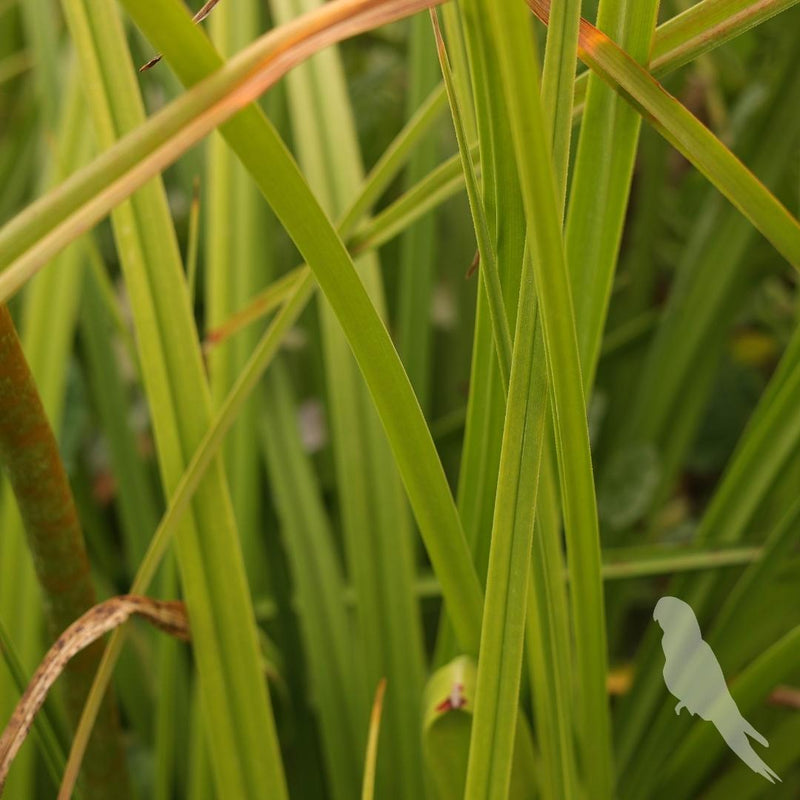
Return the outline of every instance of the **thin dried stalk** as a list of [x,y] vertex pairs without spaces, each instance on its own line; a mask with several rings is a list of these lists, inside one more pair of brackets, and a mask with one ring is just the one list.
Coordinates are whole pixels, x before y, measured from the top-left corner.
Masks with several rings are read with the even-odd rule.
[[0,795],[3,789],[10,766],[30,730],[36,715],[43,705],[51,687],[66,668],[71,659],[95,643],[106,633],[122,625],[133,615],[139,616],[171,635],[184,640],[189,640],[189,625],[184,603],[176,601],[158,601],[145,597],[133,595],[125,595],[112,598],[93,607],[65,630],[58,638],[45,656],[16,707],[0,740]]

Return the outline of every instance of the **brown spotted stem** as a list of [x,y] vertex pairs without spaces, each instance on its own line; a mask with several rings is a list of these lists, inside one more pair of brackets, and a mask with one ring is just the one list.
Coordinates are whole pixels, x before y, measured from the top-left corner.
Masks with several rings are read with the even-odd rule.
[[[49,631],[53,640],[96,602],[83,535],[69,483],[53,432],[48,421],[33,377],[25,357],[8,308],[0,304],[0,461],[11,484],[23,522],[38,581],[41,586]],[[88,798],[111,798],[122,800],[130,796],[119,723],[113,699],[107,699],[100,714],[84,768],[84,795]],[[65,701],[71,725],[77,724],[102,653],[102,642],[97,642],[74,658],[65,671]],[[13,569],[15,565],[4,565],[3,569]]]

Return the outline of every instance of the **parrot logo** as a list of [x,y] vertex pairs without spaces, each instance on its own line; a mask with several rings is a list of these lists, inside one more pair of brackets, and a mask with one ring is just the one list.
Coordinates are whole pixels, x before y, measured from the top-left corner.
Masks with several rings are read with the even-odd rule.
[[770,782],[780,781],[778,775],[760,758],[751,745],[748,736],[768,748],[768,742],[741,714],[727,687],[722,670],[712,649],[703,639],[697,619],[691,607],[679,598],[664,596],[657,602],[653,616],[663,630],[662,647],[665,655],[664,680],[669,692],[680,700],[674,709],[677,715],[686,707],[692,715],[697,714],[704,720],[712,722],[731,750],[755,772]]

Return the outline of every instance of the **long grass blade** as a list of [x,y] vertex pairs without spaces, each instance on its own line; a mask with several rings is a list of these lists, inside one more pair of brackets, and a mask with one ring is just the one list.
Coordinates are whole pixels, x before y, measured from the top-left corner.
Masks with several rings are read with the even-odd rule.
[[[253,181],[219,134],[213,133],[206,149],[204,281],[205,327],[215,327],[265,285],[269,277],[268,238],[264,235],[267,210]],[[251,591],[255,594],[264,593],[266,584],[262,515],[263,498],[259,488],[259,447],[252,433],[257,424],[258,408],[252,401],[242,411],[225,447],[225,463]],[[216,9],[209,23],[211,37],[223,54],[238,52],[258,35],[260,27],[259,4],[252,0],[235,8],[225,2]],[[213,406],[218,408],[256,345],[261,331],[254,327],[245,332],[227,347],[207,351],[207,365]],[[258,258],[257,253],[265,253],[265,258]]]
[[[58,189],[28,208],[0,231],[0,262],[5,268],[17,261],[0,279],[3,300],[12,294],[27,277],[85,229],[101,219],[108,211],[215,128],[248,104],[303,58],[334,41],[356,34],[378,21],[390,21],[413,10],[396,3],[383,11],[377,21],[370,11],[371,0],[340,0],[318,12],[305,15],[291,24],[271,31],[240,53],[211,80],[209,75],[223,63],[206,48],[205,69],[198,73],[199,63],[187,70],[187,82],[196,83],[204,76],[207,80],[127,135],[122,142],[112,145],[86,169],[73,176]],[[104,189],[105,197],[95,199],[95,205],[76,213],[77,205]],[[166,9],[161,8],[160,37],[168,22],[174,28],[176,19],[165,18]],[[181,7],[173,6],[179,28],[186,18]],[[55,236],[54,226],[62,225],[71,214],[73,219]],[[413,0],[422,7],[432,4],[432,0]],[[196,32],[205,47],[210,47],[200,32]],[[291,57],[283,53],[287,47]],[[27,252],[27,259],[18,258]]]
[[[579,692],[578,733],[586,779],[597,797],[611,796],[613,779],[611,764],[609,711],[605,694],[606,654],[604,607],[600,571],[599,534],[582,379],[570,289],[560,223],[561,218],[544,115],[538,92],[538,66],[532,37],[526,27],[524,9],[487,3],[484,10],[489,18],[504,81],[510,123],[532,245],[535,279],[550,377],[570,575]],[[536,76],[532,92],[531,77]]]
[[63,631],[44,657],[19,701],[10,721],[0,738],[0,792],[3,787],[11,763],[34,723],[34,719],[45,702],[49,691],[60,675],[68,669],[70,662],[107,632],[122,625],[134,614],[173,635],[188,641],[189,629],[185,606],[177,601],[157,601],[150,598],[135,596],[117,596],[109,599],[90,608]]
[[[254,795],[267,792],[280,799],[286,792],[270,704],[261,674],[255,625],[236,528],[222,466],[219,461],[208,474],[176,541],[184,594],[192,621],[193,641],[210,736],[212,761],[218,785],[235,794]],[[162,183],[155,180],[114,212],[114,231],[139,336],[140,361],[151,410],[162,478],[166,493],[170,495],[211,419],[210,399],[177,244]],[[99,145],[107,147],[146,119],[118,9],[93,0],[65,0],[64,9],[80,58]]]
[[717,47],[796,5],[797,0],[703,0],[659,26],[654,39],[651,57],[651,68],[660,75],[669,64],[669,69],[675,69],[716,47]]
[[[655,31],[649,62],[649,69],[654,75],[663,76],[735,38],[797,4],[798,0],[702,0],[658,26]],[[582,111],[590,76],[588,72],[577,77],[575,88],[575,111]]]
[[546,113],[550,115],[552,133],[551,144],[556,181],[562,206],[565,202],[571,137],[572,110],[574,103],[575,73],[577,63],[577,49],[580,14],[580,2],[573,1],[568,3],[558,4],[552,15],[548,29],[542,74],[542,100]]
[[[419,609],[413,592],[414,568],[413,529],[390,448],[333,309],[323,300],[319,309],[332,446],[349,574],[355,590],[358,652],[362,676],[350,698],[365,716],[371,699],[363,690],[385,677],[389,686],[382,734],[387,745],[378,762],[378,793],[395,792],[399,797],[417,798],[423,791],[418,723],[423,681],[424,659]],[[345,214],[363,182],[363,168],[341,60],[335,47],[320,53],[288,75],[288,97],[299,158],[315,196],[333,219]],[[379,261],[376,253],[367,253],[354,263],[375,310],[386,320],[386,303]],[[271,0],[277,21],[286,23],[308,4],[294,0]],[[358,793],[357,774],[355,784],[338,788],[342,800]],[[324,133],[328,130],[338,131],[335,147]],[[351,748],[351,761],[362,748]]]
[[[189,509],[192,498],[218,455],[226,434],[235,420],[242,405],[257,384],[264,370],[276,353],[281,341],[306,304],[313,290],[313,281],[310,276],[300,283],[282,310],[273,321],[211,424],[175,488],[166,512],[154,534],[150,544],[130,589],[131,594],[142,594],[147,591],[178,527]],[[103,696],[110,682],[114,666],[120,654],[124,640],[122,633],[116,632],[111,638],[102,659],[90,693],[85,704],[69,756],[61,791],[65,798],[69,797]]]
[[[639,115],[594,74],[590,80],[572,177],[565,240],[571,278],[584,387],[587,392],[593,384],[628,201],[641,121]],[[659,4],[658,0],[631,3],[624,0],[604,0],[598,7],[598,27],[609,33],[628,54],[639,63],[645,63],[648,57]]]
[[261,423],[267,463],[282,528],[282,537],[293,577],[309,677],[319,715],[321,742],[328,782],[332,796],[346,798],[348,791],[358,792],[360,781],[358,754],[361,744],[363,723],[358,691],[363,669],[357,670],[355,643],[344,602],[345,581],[328,516],[314,479],[313,471],[300,439],[289,376],[284,363],[273,363],[264,388],[264,412]]
[[[720,192],[747,218],[791,265],[800,270],[800,224],[728,148],[684,106],[673,97],[646,71],[608,37],[583,19],[579,41],[581,58],[632,105],[645,119],[715,185]],[[535,14],[544,22],[549,18],[549,3],[542,0],[527,0]]]
[[537,742],[541,753],[541,769],[540,790],[544,797],[573,797],[577,796],[579,779],[574,740],[575,719],[574,674],[567,583],[553,579],[558,574],[568,575],[564,562],[555,443],[551,428],[547,433],[542,460],[536,526],[534,533],[526,639],[530,684]]
[[[310,263],[325,266],[325,273],[319,271],[320,284],[338,312],[378,406],[385,425],[391,429],[390,441],[396,449],[395,456],[429,553],[444,579],[447,594],[454,599],[460,637],[469,650],[477,650],[480,591],[442,468],[406,377],[381,325],[352,269],[352,263],[328,221],[304,187],[285,149],[264,118],[252,106],[233,124],[226,126],[225,134],[238,141],[237,148],[285,223],[300,240]],[[30,209],[0,236],[5,272],[0,278],[0,295],[14,291],[31,270],[43,264],[41,260],[64,245],[64,239],[53,235],[44,247],[35,247],[11,267],[7,265],[41,234],[42,215],[53,224],[52,212],[69,214],[70,204],[95,181],[105,182],[115,157],[98,159],[92,169],[63,194],[74,192],[71,201],[50,197],[51,215]],[[186,46],[174,54],[188,81],[210,74],[219,61],[202,37],[198,40],[183,27],[186,36],[206,55],[202,59],[186,60]],[[286,26],[269,41],[268,52],[279,38],[296,33],[295,26],[310,36],[327,16],[342,17],[352,4],[327,6],[318,14],[307,15],[294,26]],[[141,4],[130,9],[147,28],[154,41],[163,40],[164,7],[144,8]],[[238,95],[235,105],[216,106],[217,119],[203,118],[207,128],[230,116],[254,95]],[[133,183],[115,187],[117,200],[123,198],[160,167],[152,161]],[[356,32],[360,26],[374,24],[374,19],[365,20],[362,15],[353,27],[335,31],[342,36]],[[144,148],[162,139],[161,124],[141,126],[154,137]],[[193,95],[194,102],[205,88],[213,97],[220,91],[212,78]],[[285,193],[285,186],[293,184],[306,200],[297,206],[294,195]],[[171,25],[186,23],[183,10],[174,5]],[[319,226],[310,235],[308,209],[314,207]],[[237,70],[252,73],[252,66],[246,57],[237,60]],[[387,372],[377,368],[387,353],[393,366]],[[100,217],[97,208],[86,212],[82,224]],[[163,164],[178,156],[172,151],[159,154]],[[164,52],[173,51],[180,38],[165,42]],[[136,144],[127,155],[140,158],[138,135]],[[196,131],[180,145],[186,148],[200,132]],[[212,102],[206,94],[200,104]],[[71,231],[75,218],[65,225]],[[61,236],[72,236],[61,227]],[[253,142],[262,142],[264,147],[256,147]],[[318,235],[323,228],[327,237]],[[398,13],[409,11],[405,6]]]
[[[459,174],[459,157],[453,157],[440,165],[413,187],[371,219],[361,221],[358,215],[380,192],[379,188],[390,182],[402,165],[401,158],[394,165],[378,164],[366,179],[359,195],[339,222],[338,231],[353,256],[384,244],[438,204],[448,199],[463,187],[463,174]],[[240,330],[278,308],[308,266],[294,268],[276,280],[250,300],[244,307],[230,315],[223,323],[207,333],[205,343],[207,350],[219,344]],[[399,139],[406,132],[401,132],[394,144],[401,145]],[[357,233],[350,232],[358,224]]]
[[512,365],[489,561],[475,704],[465,798],[505,796],[509,790],[517,719],[534,522],[547,404],[547,374],[543,343],[539,332],[532,272],[523,276]]
[[[527,624],[527,651],[536,731],[541,754],[541,793],[546,798],[576,797],[578,790],[578,773],[574,742],[573,658],[567,593],[564,584],[552,578],[564,571],[559,490],[557,480],[557,450],[554,425],[547,428],[541,463],[540,487],[531,571]],[[560,213],[564,213],[572,131],[569,111],[574,107],[574,76],[577,60],[577,44],[580,15],[580,3],[564,3],[556,12],[548,29],[542,76],[542,106],[550,121],[552,158]],[[543,337],[540,325],[536,336]]]
[[456,88],[446,49],[439,28],[437,13],[432,9],[431,16],[433,21],[437,52],[453,120],[478,247],[480,273],[487,298],[494,336],[501,382],[505,393],[508,392],[511,365],[512,341],[508,320],[506,315],[497,259],[479,189],[478,179],[471,159],[469,146],[456,92]]
[[[624,432],[627,441],[654,442],[660,451],[662,489],[668,491],[688,447],[710,389],[709,383],[725,343],[725,334],[759,273],[747,263],[756,234],[751,227],[742,225],[740,215],[733,208],[720,209],[709,195],[690,245],[680,262],[671,294],[642,366],[643,374]],[[745,153],[752,154],[753,170],[767,187],[775,187],[800,133],[800,119],[795,110],[800,100],[800,83],[791,53],[782,66],[784,73],[763,116],[748,132]],[[657,374],[659,386],[656,391],[651,382]]]
[[[431,387],[432,343],[430,314],[437,256],[436,216],[428,213],[404,234],[401,244],[400,262],[401,276],[397,305],[397,337],[398,349],[423,410],[427,411],[430,406]],[[409,84],[406,101],[409,113],[413,113],[437,83],[436,61],[433,44],[425,15],[420,13],[411,20],[409,52]],[[405,177],[407,185],[414,185],[437,165],[438,140],[430,135],[423,140],[410,158]]]
[[[525,234],[522,203],[515,163],[504,155],[513,151],[505,113],[505,98],[492,44],[487,41],[483,11],[475,0],[469,0],[460,5],[460,27],[450,24],[449,29],[463,30],[463,46],[460,37],[455,37],[456,53],[463,47],[467,51],[473,104],[466,106],[474,109],[481,176],[481,201],[497,261],[509,330],[515,325]],[[481,281],[478,293],[467,415],[457,494],[459,511],[481,581],[487,572],[491,530],[506,402],[497,356],[489,300]],[[444,614],[437,644],[436,662],[443,663],[457,653],[450,620]],[[462,95],[466,76],[462,76],[457,86]]]
[[[244,163],[313,270],[324,294],[334,310],[363,373],[383,423],[429,555],[456,616],[459,636],[467,651],[477,652],[481,594],[455,507],[442,468],[415,397],[384,326],[376,312],[335,230],[308,188],[279,138],[264,116],[253,105],[221,129]],[[130,4],[129,10],[185,81],[192,84],[221,64],[217,56],[177,3],[147,3]],[[345,18],[360,3],[331,3],[277,30],[297,38],[297,30],[312,32],[323,22]],[[382,8],[379,16],[356,17],[354,25],[366,25],[414,10],[415,4]],[[164,13],[170,18],[173,37],[164,37]],[[337,35],[353,34],[359,27],[336,30]]]

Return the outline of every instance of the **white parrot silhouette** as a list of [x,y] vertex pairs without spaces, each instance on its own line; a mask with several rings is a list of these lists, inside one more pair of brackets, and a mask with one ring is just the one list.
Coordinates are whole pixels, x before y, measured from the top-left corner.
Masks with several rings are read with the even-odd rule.
[[727,687],[722,670],[712,649],[703,639],[698,622],[692,609],[687,603],[675,597],[665,596],[657,602],[653,616],[663,630],[662,645],[665,656],[663,675],[668,691],[680,700],[675,709],[677,715],[685,706],[691,714],[698,714],[702,719],[712,722],[733,752],[756,773],[773,783],[781,779],[758,755],[751,745],[748,736],[768,748],[768,742],[741,714]]

